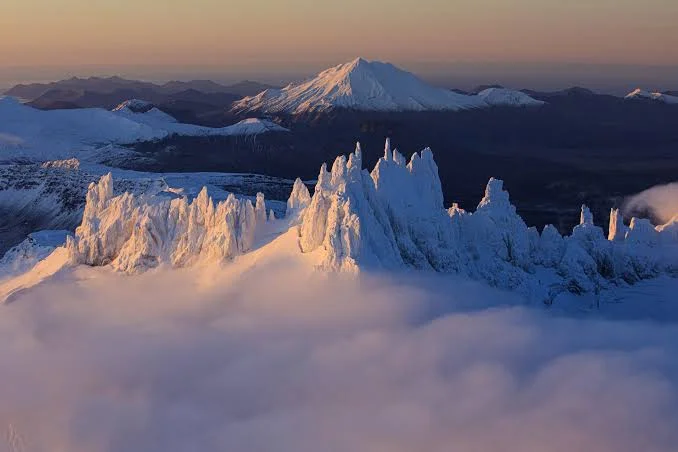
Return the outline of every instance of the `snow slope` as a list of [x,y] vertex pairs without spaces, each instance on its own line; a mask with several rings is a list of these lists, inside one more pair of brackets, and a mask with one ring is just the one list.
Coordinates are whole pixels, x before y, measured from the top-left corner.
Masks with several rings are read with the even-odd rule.
[[65,245],[69,231],[61,230],[43,230],[29,234],[27,238],[20,244],[7,251],[0,261],[0,279],[27,272],[31,269],[39,262],[43,260],[47,257],[57,248]]
[[5,161],[18,160],[42,161],[64,159],[76,157],[80,159],[97,161],[99,155],[103,153],[110,157],[111,152],[125,152],[118,146],[139,142],[156,140],[172,135],[206,136],[210,135],[227,136],[248,135],[271,132],[284,132],[288,130],[269,121],[253,119],[242,121],[234,125],[221,128],[212,128],[180,123],[170,116],[155,108],[146,111],[130,108],[139,106],[140,101],[127,101],[112,111],[97,108],[42,111],[20,103],[12,97],[0,98],[0,158]]
[[663,93],[657,92],[651,92],[638,88],[633,91],[625,96],[625,99],[631,100],[636,99],[641,99],[657,101],[662,102],[668,104],[678,104],[678,97],[669,95]]
[[336,108],[369,111],[414,111],[437,110],[459,110],[486,106],[478,97],[462,95],[445,89],[430,86],[412,74],[390,64],[358,58],[350,62],[325,70],[312,79],[298,84],[291,84],[280,90],[275,89],[267,90],[256,96],[244,98],[234,104],[234,110],[240,112],[257,111],[295,114],[328,110]]

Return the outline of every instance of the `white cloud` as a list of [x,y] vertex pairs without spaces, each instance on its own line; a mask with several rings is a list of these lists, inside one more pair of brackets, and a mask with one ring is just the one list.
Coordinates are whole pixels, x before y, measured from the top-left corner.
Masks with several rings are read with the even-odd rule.
[[678,182],[674,182],[666,185],[658,185],[631,197],[626,201],[623,209],[626,216],[631,216],[644,213],[649,211],[658,220],[664,223],[668,222],[676,215],[678,215]]
[[204,269],[153,272],[133,277],[110,274],[101,269],[81,268],[73,275],[66,273],[15,298],[13,303],[0,308],[0,424],[27,451],[184,451],[197,450],[280,451],[568,451],[671,451],[678,446],[678,329],[677,325],[558,317],[538,308],[520,307],[513,296],[448,276],[366,277],[360,280],[301,276],[292,265],[258,266],[246,273]]

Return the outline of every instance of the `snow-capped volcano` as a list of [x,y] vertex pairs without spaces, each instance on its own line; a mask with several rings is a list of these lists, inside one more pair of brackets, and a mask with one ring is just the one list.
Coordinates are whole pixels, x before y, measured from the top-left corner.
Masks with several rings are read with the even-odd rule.
[[482,107],[487,106],[481,98],[456,93],[446,89],[434,87],[424,82],[414,75],[387,63],[358,58],[350,62],[325,70],[312,79],[301,83],[291,84],[282,89],[269,89],[256,96],[245,98],[234,104],[234,111],[258,111],[294,114],[324,111],[338,108],[365,111],[399,111],[458,110]]
[[625,99],[632,100],[649,100],[662,102],[668,104],[678,104],[678,97],[666,94],[659,92],[652,92],[648,91],[638,88],[633,91],[624,97]]

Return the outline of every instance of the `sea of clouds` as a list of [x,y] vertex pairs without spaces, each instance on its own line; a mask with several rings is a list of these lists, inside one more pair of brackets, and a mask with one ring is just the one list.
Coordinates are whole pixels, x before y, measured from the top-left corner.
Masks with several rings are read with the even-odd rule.
[[163,270],[132,277],[114,274],[105,269],[78,268],[21,294],[0,309],[0,431],[0,451],[132,452],[241,451],[454,451],[627,452],[676,451],[678,447],[678,325],[668,322],[607,320],[594,315],[558,316],[539,306],[524,306],[512,295],[448,276],[365,276],[361,279],[300,275],[293,265],[277,264],[234,273],[216,269]]

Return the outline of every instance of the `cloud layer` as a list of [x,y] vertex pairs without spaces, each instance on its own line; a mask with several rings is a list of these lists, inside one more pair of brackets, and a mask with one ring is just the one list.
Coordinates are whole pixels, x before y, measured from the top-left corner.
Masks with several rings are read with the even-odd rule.
[[631,197],[626,201],[623,209],[626,216],[630,216],[647,213],[650,213],[658,222],[665,223],[669,221],[676,215],[678,215],[678,182],[674,182],[666,185],[658,185]]
[[554,316],[538,308],[521,307],[513,296],[449,277],[366,277],[361,280],[301,276],[292,266],[277,264],[241,273],[204,269],[151,273],[136,277],[109,274],[106,270],[82,268],[28,291],[0,310],[0,428],[6,432],[0,451],[164,451],[238,450],[243,451],[489,451],[671,451],[678,447],[678,326]]

